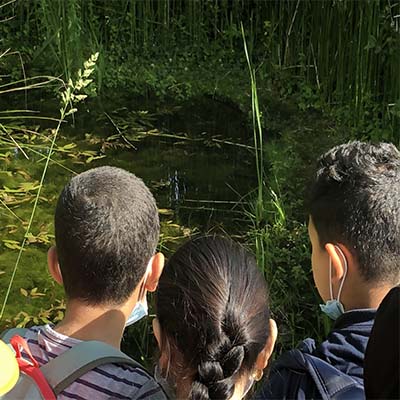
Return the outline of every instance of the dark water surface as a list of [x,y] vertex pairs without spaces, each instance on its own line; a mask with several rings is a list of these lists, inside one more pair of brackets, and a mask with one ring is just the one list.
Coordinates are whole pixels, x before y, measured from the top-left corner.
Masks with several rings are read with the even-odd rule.
[[[178,244],[188,232],[225,232],[232,236],[243,233],[246,229],[243,211],[246,207],[247,195],[257,185],[252,147],[252,133],[247,124],[245,115],[233,105],[205,97],[201,97],[177,106],[140,100],[105,101],[99,106],[91,104],[82,107],[76,117],[75,125],[63,125],[57,142],[59,147],[53,158],[63,167],[54,163],[50,164],[32,230],[35,236],[44,235],[45,240],[31,243],[23,254],[6,308],[5,318],[11,318],[21,311],[25,311],[29,315],[35,315],[40,308],[46,308],[62,295],[62,291],[53,284],[46,270],[46,252],[52,240],[53,226],[53,213],[57,197],[65,183],[76,173],[101,165],[114,165],[130,171],[142,178],[152,191],[162,212],[162,240],[167,252]],[[19,221],[4,208],[0,207],[0,231],[2,243],[0,254],[0,291],[2,300],[11,277],[18,250],[6,247],[4,240],[21,241],[32,209],[35,190],[25,193],[26,201],[14,205],[11,201],[8,206],[25,224]],[[47,152],[44,146],[37,146],[35,154],[26,150],[29,160],[18,150],[12,150],[8,159],[0,159],[0,197],[6,204],[9,199],[5,188],[14,189],[29,181],[39,181]],[[51,115],[51,108],[48,104],[38,103],[36,109],[40,109],[42,115]],[[44,296],[23,296],[21,288],[29,291],[35,288]],[[54,126],[53,122],[41,121],[38,132],[44,132],[47,127]],[[31,129],[39,122],[24,120],[25,126]],[[90,150],[95,158],[92,162],[83,154]],[[76,145],[72,150],[63,150],[64,145]],[[2,148],[0,154],[8,149]]]

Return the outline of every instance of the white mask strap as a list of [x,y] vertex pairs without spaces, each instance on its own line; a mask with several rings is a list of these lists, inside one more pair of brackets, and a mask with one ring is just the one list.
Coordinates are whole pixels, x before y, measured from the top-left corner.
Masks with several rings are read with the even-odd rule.
[[340,297],[347,274],[348,268],[347,260],[340,247],[336,246],[335,246],[339,253],[342,257],[344,265],[344,274],[339,288],[337,301],[338,300],[339,302]]
[[334,300],[333,297],[333,290],[331,278],[332,270],[332,260],[330,256],[329,259],[329,280],[330,296],[330,300]]
[[143,279],[141,287],[139,292],[138,301],[141,301],[141,298],[144,296],[145,292],[145,287],[146,281],[151,269],[152,265],[153,258],[151,258],[147,266]]
[[[335,247],[341,256],[344,264],[344,274],[339,287],[337,299],[339,302],[340,298],[340,297],[347,274],[348,268],[347,260],[343,252],[340,248],[340,247],[335,245]],[[333,290],[331,278],[332,266],[332,260],[330,256],[329,261],[329,274],[330,294],[330,299],[334,301],[333,294]]]

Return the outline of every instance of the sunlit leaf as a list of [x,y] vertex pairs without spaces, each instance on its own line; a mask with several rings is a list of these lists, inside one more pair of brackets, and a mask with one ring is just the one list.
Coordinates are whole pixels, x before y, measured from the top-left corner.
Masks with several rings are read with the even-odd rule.
[[21,249],[20,242],[13,240],[9,240],[3,239],[2,241],[5,247],[6,247],[13,250],[19,250]]
[[174,214],[173,210],[169,209],[159,209],[158,211],[160,215],[172,215]]

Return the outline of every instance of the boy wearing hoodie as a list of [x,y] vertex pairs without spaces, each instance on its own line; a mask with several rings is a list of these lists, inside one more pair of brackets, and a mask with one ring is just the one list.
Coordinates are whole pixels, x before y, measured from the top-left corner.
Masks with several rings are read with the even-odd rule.
[[[152,195],[141,179],[122,169],[107,166],[89,170],[74,177],[64,188],[58,200],[55,215],[55,232],[56,246],[48,251],[48,266],[51,276],[65,288],[67,303],[64,319],[59,324],[32,327],[24,335],[33,356],[41,367],[83,341],[99,341],[119,349],[124,328],[147,314],[146,292],[155,290],[163,268],[164,258],[156,249],[159,237],[159,224],[158,209]],[[141,368],[129,365],[108,363],[94,368],[76,379],[58,395],[57,399],[131,399],[164,398],[162,390],[152,377]]]
[[400,282],[400,153],[394,145],[383,143],[374,145],[357,141],[335,147],[320,157],[311,191],[309,206],[309,235],[312,246],[312,267],[314,280],[319,293],[324,302],[320,309],[335,321],[333,328],[324,342],[318,345],[310,338],[303,341],[298,349],[283,354],[272,367],[271,374],[256,398],[261,399],[350,399],[364,398],[363,383],[364,356],[377,308],[390,289]]

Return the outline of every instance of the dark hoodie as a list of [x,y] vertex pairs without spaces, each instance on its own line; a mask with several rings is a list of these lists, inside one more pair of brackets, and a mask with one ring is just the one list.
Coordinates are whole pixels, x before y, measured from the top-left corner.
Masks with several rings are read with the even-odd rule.
[[297,350],[292,350],[282,355],[272,366],[269,377],[255,397],[255,399],[328,399],[332,398],[341,399],[350,399],[363,398],[363,372],[364,356],[376,313],[376,309],[366,309],[362,310],[355,310],[347,312],[338,318],[332,330],[325,341],[317,347],[314,340],[309,338],[303,341]]
[[365,392],[367,399],[400,399],[400,287],[399,285],[391,290],[381,303],[378,309],[366,352],[364,370]]

